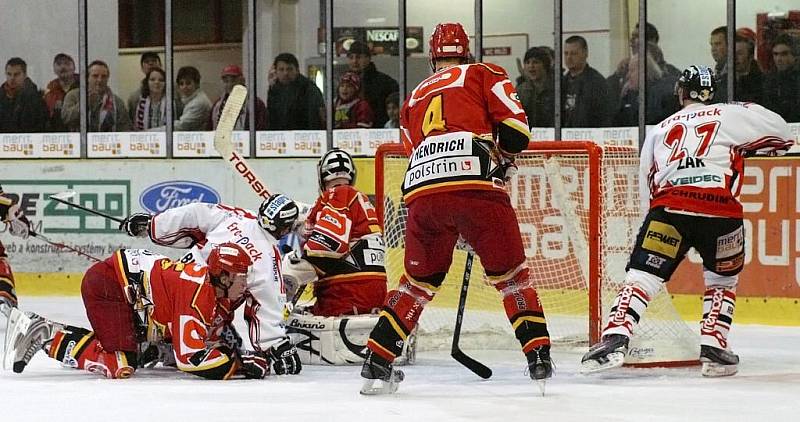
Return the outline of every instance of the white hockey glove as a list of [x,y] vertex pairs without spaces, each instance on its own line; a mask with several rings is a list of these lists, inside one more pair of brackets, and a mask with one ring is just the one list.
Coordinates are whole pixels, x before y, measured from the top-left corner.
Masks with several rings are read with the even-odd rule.
[[291,251],[282,258],[282,272],[287,300],[291,300],[297,292],[302,290],[308,284],[317,281],[317,276],[315,268],[307,260],[303,259],[301,251]]
[[263,352],[247,351],[242,351],[240,355],[241,367],[239,371],[246,379],[263,379],[269,372],[269,359],[265,356]]
[[515,177],[518,171],[518,167],[515,163],[515,157],[509,157],[501,155],[500,157],[499,164],[502,170],[503,174],[503,178],[505,182],[509,182],[513,178]]
[[278,375],[294,375],[300,373],[302,366],[296,347],[287,338],[272,346],[267,352],[267,356],[269,360],[269,365],[273,374]]
[[17,204],[10,206],[8,213],[8,220],[5,222],[8,226],[8,230],[11,235],[25,239],[29,237],[31,230],[31,226],[30,222],[22,212]]
[[147,237],[150,223],[152,216],[146,213],[136,213],[127,217],[120,223],[119,230],[124,231],[131,237]]

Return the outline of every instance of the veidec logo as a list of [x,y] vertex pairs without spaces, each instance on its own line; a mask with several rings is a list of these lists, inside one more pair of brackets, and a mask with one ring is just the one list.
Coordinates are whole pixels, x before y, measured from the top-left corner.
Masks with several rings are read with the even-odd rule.
[[220,195],[212,188],[201,183],[186,181],[169,181],[157,184],[147,188],[140,195],[139,201],[142,208],[152,213],[158,213],[168,209],[177,207],[191,203],[220,203]]

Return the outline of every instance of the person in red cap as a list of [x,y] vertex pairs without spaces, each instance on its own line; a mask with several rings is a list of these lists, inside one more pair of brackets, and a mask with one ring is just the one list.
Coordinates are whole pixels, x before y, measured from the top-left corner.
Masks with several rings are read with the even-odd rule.
[[361,78],[356,72],[348,71],[341,76],[338,86],[338,95],[334,105],[335,114],[334,117],[334,127],[337,129],[368,128],[372,127],[374,118],[373,111],[367,101],[361,97]]
[[[213,131],[216,129],[220,116],[229,95],[235,85],[240,85],[245,86],[245,81],[242,70],[238,65],[231,64],[224,67],[221,74],[221,78],[224,88],[224,94],[214,103],[210,117],[210,127]],[[267,109],[264,101],[257,97],[256,100],[256,130],[266,130],[267,126]],[[235,130],[250,130],[247,102],[242,109],[234,127]]]

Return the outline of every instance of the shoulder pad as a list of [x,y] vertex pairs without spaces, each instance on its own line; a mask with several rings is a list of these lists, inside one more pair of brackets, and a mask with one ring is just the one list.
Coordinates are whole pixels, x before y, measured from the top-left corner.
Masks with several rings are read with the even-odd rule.
[[485,69],[494,74],[503,76],[508,78],[506,70],[502,67],[498,65],[491,63],[487,63],[482,62],[472,65],[476,67]]
[[351,185],[340,185],[328,190],[324,194],[324,202],[333,207],[339,209],[348,207],[353,200],[358,195],[358,191]]

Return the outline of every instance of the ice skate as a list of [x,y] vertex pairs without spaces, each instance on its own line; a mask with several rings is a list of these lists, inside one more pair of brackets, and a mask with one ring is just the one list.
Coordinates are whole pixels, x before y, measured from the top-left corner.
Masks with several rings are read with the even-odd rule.
[[[363,395],[374,395],[391,394],[397,391],[398,385],[404,378],[404,374],[402,371],[393,369],[392,364],[386,360],[369,350],[361,371],[361,375],[365,380],[360,392]],[[380,382],[377,386],[375,382]]]
[[3,361],[3,365],[6,370],[10,368],[16,373],[21,373],[34,355],[51,341],[56,331],[60,328],[60,324],[56,324],[32,312],[23,313],[14,307],[9,316],[5,344],[5,353]]
[[730,351],[706,345],[701,345],[700,360],[702,364],[701,374],[706,377],[718,377],[735,375],[738,371],[739,356]]
[[593,373],[622,366],[628,349],[629,337],[619,334],[610,334],[602,338],[601,342],[596,344],[590,348],[589,352],[584,355],[581,362],[581,373]]
[[545,394],[545,386],[546,380],[552,377],[554,367],[550,355],[550,345],[545,345],[537,348],[526,354],[528,361],[528,371],[532,380],[536,381],[543,397]]

